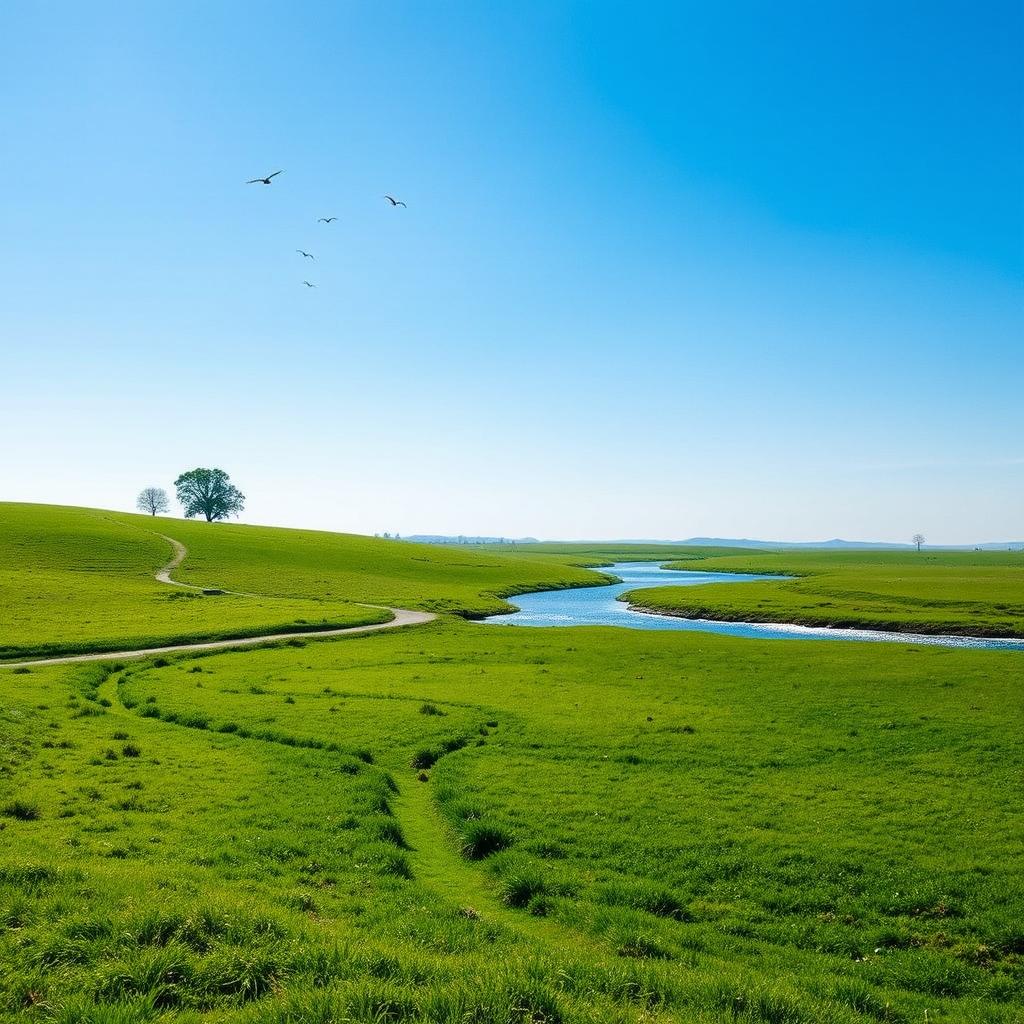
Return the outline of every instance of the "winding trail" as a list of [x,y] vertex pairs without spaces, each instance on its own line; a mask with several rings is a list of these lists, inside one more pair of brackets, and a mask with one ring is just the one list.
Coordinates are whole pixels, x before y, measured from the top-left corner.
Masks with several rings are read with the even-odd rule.
[[[255,646],[300,638],[319,639],[407,627],[433,621],[437,616],[433,613],[360,603],[361,607],[388,610],[393,617],[385,622],[326,629],[259,635],[118,651],[98,652],[38,659],[16,662],[0,662],[0,669],[10,669],[111,660],[137,659],[168,653],[215,650]],[[171,545],[173,558],[154,575],[156,580],[167,585],[203,592],[206,588],[173,580],[170,574],[187,558],[187,548],[181,542],[162,534],[156,534]],[[218,589],[217,593],[251,597],[258,596]]]
[[175,539],[163,534],[156,534],[168,543],[172,549],[172,559],[154,575],[158,582],[169,585],[182,587],[195,590],[200,590],[203,588],[173,580],[169,574],[182,563],[187,555],[187,548],[180,542]]
[[413,858],[415,879],[445,899],[475,912],[482,920],[502,924],[518,934],[550,944],[557,948],[586,948],[595,954],[607,954],[607,948],[599,940],[552,917],[532,915],[528,910],[511,908],[494,892],[498,881],[483,869],[483,862],[468,861],[460,853],[460,838],[444,818],[432,794],[433,784],[406,778],[399,782],[399,791],[393,802],[393,809]]

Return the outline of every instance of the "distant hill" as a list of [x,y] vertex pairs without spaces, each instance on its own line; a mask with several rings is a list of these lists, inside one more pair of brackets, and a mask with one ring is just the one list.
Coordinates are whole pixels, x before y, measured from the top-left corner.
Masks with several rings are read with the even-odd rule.
[[856,541],[850,541],[837,538],[818,542],[789,542],[748,539],[715,538],[702,537],[692,538],[680,543],[697,546],[716,546],[754,548],[758,549],[783,547],[788,548],[853,549],[865,549],[882,550],[887,549],[902,550],[913,548],[913,544],[903,543]]
[[418,535],[411,535],[401,538],[411,542],[448,545],[455,544],[504,544],[508,543],[521,544],[539,543],[538,539],[533,537],[517,538],[512,538],[492,536],[480,536]]
[[[770,541],[742,538],[693,537],[682,540],[639,538],[604,540],[548,541],[543,543],[645,545],[701,547],[733,547],[751,549],[826,549],[849,550],[911,550],[915,545],[908,543],[853,541],[836,538],[822,541],[800,542]],[[533,537],[513,538],[481,536],[411,535],[403,539],[415,542],[433,544],[534,544],[542,542]],[[988,542],[976,544],[946,545],[923,545],[926,550],[982,550],[989,551],[1024,550],[1024,540],[1013,542]]]
[[[897,550],[908,550],[914,548],[914,544],[885,542],[851,541],[837,538],[818,542],[791,542],[701,537],[688,539],[677,543],[696,546],[740,547],[761,549],[768,548],[793,548]],[[1016,542],[991,542],[961,545],[924,545],[924,549],[945,550],[1024,550],[1024,541]]]

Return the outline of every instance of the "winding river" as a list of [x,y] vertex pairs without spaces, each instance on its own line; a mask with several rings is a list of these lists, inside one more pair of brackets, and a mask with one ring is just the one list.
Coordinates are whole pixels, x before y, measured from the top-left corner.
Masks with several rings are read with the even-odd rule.
[[619,577],[622,582],[606,586],[537,592],[519,595],[511,599],[520,611],[484,619],[484,623],[517,626],[549,626],[608,625],[639,629],[701,631],[749,638],[850,640],[869,642],[893,642],[964,648],[1024,650],[1024,639],[1007,639],[903,633],[872,630],[804,626],[789,624],[730,622],[672,617],[630,610],[626,603],[616,600],[621,593],[643,587],[690,586],[713,583],[746,582],[780,577],[748,574],[667,570],[653,562],[620,562],[601,569]]

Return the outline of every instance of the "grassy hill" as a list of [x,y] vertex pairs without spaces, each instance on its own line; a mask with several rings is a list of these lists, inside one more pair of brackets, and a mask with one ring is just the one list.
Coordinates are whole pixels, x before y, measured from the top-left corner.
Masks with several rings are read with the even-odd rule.
[[[349,535],[193,522],[88,509],[0,502],[0,659],[128,648],[257,634],[315,629],[382,621],[388,613],[354,604],[403,605],[470,614],[509,608],[499,595],[539,588],[588,584],[601,577],[548,559],[527,560],[511,555],[460,552]],[[207,597],[155,581],[154,573],[171,559],[171,547],[161,534],[180,540],[190,553],[174,577],[184,583],[244,592]]]
[[1024,552],[780,551],[734,553],[670,562],[671,567],[691,570],[786,574],[796,579],[682,588],[656,588],[628,592],[622,599],[654,610],[687,616],[734,620],[885,629],[908,632],[1024,637]]
[[601,575],[584,571],[557,554],[531,558],[519,552],[492,552],[474,548],[445,547],[335,533],[177,520],[166,531],[187,546],[190,554],[177,578],[184,580],[214,581],[220,586],[282,597],[361,601],[478,617],[510,609],[504,598],[530,590],[592,585],[603,581]]

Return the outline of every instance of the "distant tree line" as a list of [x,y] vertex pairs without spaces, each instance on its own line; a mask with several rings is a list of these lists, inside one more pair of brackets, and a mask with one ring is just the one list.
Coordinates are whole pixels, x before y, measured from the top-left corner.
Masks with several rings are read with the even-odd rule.
[[[177,500],[181,505],[187,518],[202,516],[209,522],[224,520],[243,511],[245,497],[230,481],[229,475],[221,469],[196,468],[181,474],[174,482]],[[171,507],[167,493],[163,488],[149,486],[140,491],[137,500],[137,507],[140,511],[154,516],[167,513]]]

